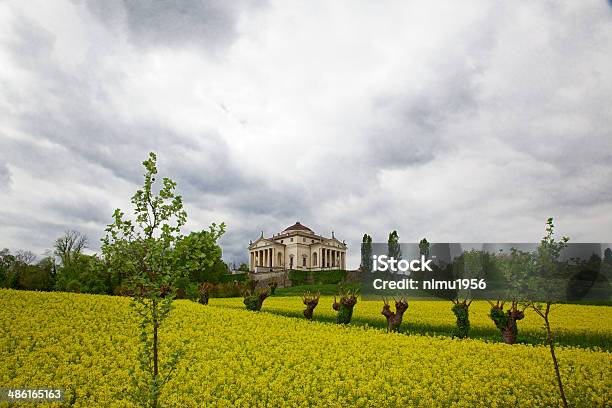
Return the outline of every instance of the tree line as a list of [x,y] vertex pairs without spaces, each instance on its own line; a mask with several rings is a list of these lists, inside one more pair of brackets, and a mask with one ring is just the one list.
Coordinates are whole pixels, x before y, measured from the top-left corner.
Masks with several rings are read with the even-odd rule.
[[[83,252],[90,247],[88,236],[76,230],[67,230],[64,234],[56,239],[51,250],[47,250],[41,259],[30,250],[20,250],[12,251],[7,248],[0,250],[0,288],[45,291],[63,291],[83,293],[117,295],[130,295],[131,285],[129,272],[124,269],[111,267],[109,260],[97,254],[87,254]],[[223,277],[230,272],[230,266],[223,261],[221,249],[216,242],[225,229],[212,231],[208,230],[194,232],[180,237],[167,256],[171,267],[185,272],[173,282],[178,290],[178,297],[194,299],[197,295],[197,287],[202,281],[217,284],[223,281]],[[247,270],[246,264],[242,264],[237,270]]]

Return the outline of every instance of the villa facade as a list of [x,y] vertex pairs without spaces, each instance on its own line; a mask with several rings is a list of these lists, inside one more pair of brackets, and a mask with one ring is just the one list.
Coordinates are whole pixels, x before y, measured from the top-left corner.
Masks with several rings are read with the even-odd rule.
[[253,272],[264,272],[293,269],[302,270],[315,270],[346,269],[346,255],[347,247],[344,241],[336,239],[333,232],[330,239],[316,234],[308,227],[297,222],[283,231],[268,238],[263,237],[263,231],[260,238],[250,243],[249,248],[249,270]]

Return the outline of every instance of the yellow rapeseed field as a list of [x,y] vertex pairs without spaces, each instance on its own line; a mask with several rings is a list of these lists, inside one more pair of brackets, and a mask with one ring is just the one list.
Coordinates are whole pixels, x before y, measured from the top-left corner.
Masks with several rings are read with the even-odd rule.
[[[455,340],[448,337],[390,334],[377,328],[358,326],[341,327],[331,323],[311,322],[264,312],[269,307],[302,309],[297,298],[273,298],[266,300],[263,312],[250,312],[233,306],[242,299],[213,299],[208,307],[189,301],[177,301],[175,309],[161,331],[162,359],[168,354],[168,349],[189,341],[175,377],[163,391],[162,404],[173,407],[224,407],[355,406],[540,407],[559,406],[559,401],[548,349],[542,346],[508,345],[471,339]],[[129,299],[94,295],[24,292],[0,289],[0,387],[52,386],[66,388],[68,400],[78,407],[131,406],[126,394],[129,383],[128,368],[136,366],[137,322],[129,307]],[[558,347],[558,356],[569,402],[574,407],[609,407],[612,393],[612,354],[601,350],[567,347]],[[610,332],[610,322],[599,316],[591,317],[590,307],[572,306],[588,323],[566,322],[579,330],[591,330],[590,321],[600,330]],[[354,313],[380,313],[375,303],[359,302]],[[432,315],[416,317],[427,310],[426,303],[419,312],[415,303],[409,310],[410,319],[435,319]],[[328,312],[326,297],[314,314]],[[482,323],[475,317],[474,324]]]
[[[612,307],[568,304],[554,306],[550,318],[557,340],[563,344],[590,346],[607,344],[609,350],[612,346]],[[450,334],[455,324],[455,317],[451,310],[452,302],[440,300],[408,300],[410,306],[404,316],[403,327],[409,331],[429,332],[431,334]],[[487,337],[502,340],[493,322],[489,317],[490,305],[485,301],[474,301],[470,307],[470,324],[473,337]],[[381,314],[383,304],[381,300],[360,300],[353,311],[353,323],[384,326],[384,318]],[[300,317],[304,308],[301,297],[295,296],[271,297],[264,302],[262,311],[292,316]],[[520,336],[528,336],[532,339],[541,339],[545,335],[542,318],[528,308],[523,319],[518,322]],[[333,321],[336,313],[332,308],[333,296],[322,296],[314,313],[314,319]],[[236,298],[212,299],[211,304],[232,308],[243,308],[242,299]]]

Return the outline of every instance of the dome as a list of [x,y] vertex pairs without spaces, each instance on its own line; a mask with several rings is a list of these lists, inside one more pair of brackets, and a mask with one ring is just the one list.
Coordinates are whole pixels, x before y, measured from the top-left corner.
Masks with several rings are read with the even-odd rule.
[[283,232],[300,231],[306,231],[312,233],[314,232],[309,228],[303,225],[298,221],[293,225],[286,228]]

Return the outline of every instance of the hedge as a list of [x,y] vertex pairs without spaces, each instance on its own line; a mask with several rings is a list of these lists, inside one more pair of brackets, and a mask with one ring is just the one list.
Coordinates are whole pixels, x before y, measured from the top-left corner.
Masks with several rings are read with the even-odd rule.
[[232,282],[236,281],[241,282],[245,282],[248,278],[248,273],[244,272],[246,273],[229,274],[223,275],[220,280],[221,283]]
[[347,270],[328,270],[324,271],[319,271],[313,272],[313,282],[316,284],[337,284],[341,282],[346,278],[347,274]]
[[288,276],[294,286],[301,285],[311,282],[315,284],[337,284],[341,282],[347,277],[347,270],[334,270],[314,271],[294,270],[290,270]]
[[292,285],[300,285],[305,284],[308,278],[308,271],[296,270],[290,270],[288,274],[288,278],[292,281]]

